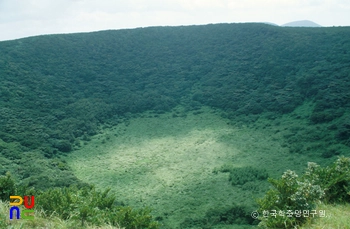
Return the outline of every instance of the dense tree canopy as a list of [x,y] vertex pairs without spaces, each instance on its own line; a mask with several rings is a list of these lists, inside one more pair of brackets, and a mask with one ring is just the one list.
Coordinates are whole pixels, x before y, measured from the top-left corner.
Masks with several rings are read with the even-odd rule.
[[[126,114],[146,111],[165,112],[180,104],[192,110],[201,105],[207,105],[219,108],[229,113],[231,118],[241,115],[260,114],[267,111],[283,114],[291,111],[307,99],[317,103],[309,121],[315,124],[329,122],[336,118],[342,117],[344,110],[349,108],[350,89],[350,27],[332,28],[285,28],[262,24],[250,24],[223,24],[200,26],[158,27],[88,33],[59,35],[47,35],[0,42],[0,136],[1,164],[0,173],[4,174],[13,162],[22,170],[13,172],[23,180],[28,177],[23,160],[30,151],[38,161],[43,156],[51,159],[62,153],[67,153],[80,144],[78,139],[87,139],[98,132],[101,124],[117,124]],[[344,116],[336,125],[337,133],[333,139],[350,145],[350,120]],[[64,162],[60,161],[61,168],[56,161],[46,165],[54,173],[66,173],[69,168],[64,167]],[[63,182],[58,179],[52,184]],[[31,171],[31,176],[35,176],[35,172]],[[39,181],[32,184],[39,186]]]

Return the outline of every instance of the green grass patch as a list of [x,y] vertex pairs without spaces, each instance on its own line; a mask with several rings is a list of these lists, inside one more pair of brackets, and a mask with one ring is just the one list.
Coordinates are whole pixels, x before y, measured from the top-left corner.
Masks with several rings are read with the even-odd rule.
[[335,228],[348,228],[350,224],[350,203],[333,205],[327,204],[322,204],[324,203],[317,205],[317,212],[321,211],[320,210],[325,212],[325,215],[321,217],[320,216],[313,218],[310,219],[306,224],[301,227],[301,229],[314,229]]
[[23,229],[51,228],[60,229],[101,229],[118,229],[120,228],[106,224],[100,226],[96,226],[88,223],[86,223],[82,227],[79,220],[73,219],[72,218],[64,220],[57,216],[52,215],[48,217],[43,211],[35,210],[34,216],[34,220],[27,220],[23,219],[17,220],[16,219],[10,220],[9,217],[9,206],[10,208],[9,202],[6,201],[4,202],[0,200],[0,228]]
[[[70,154],[66,159],[78,178],[86,182],[93,183],[99,188],[111,187],[116,194],[118,199],[131,206],[149,206],[154,214],[166,228],[177,228],[186,217],[197,219],[203,218],[208,210],[214,207],[218,209],[231,207],[239,203],[252,209],[256,207],[254,198],[262,197],[268,188],[268,182],[260,179],[265,177],[267,172],[270,177],[277,178],[287,169],[292,169],[298,172],[303,170],[307,165],[306,161],[314,161],[323,165],[323,159],[313,154],[299,154],[291,153],[289,148],[282,144],[285,139],[284,134],[276,133],[277,128],[282,132],[289,131],[293,124],[302,125],[297,118],[285,115],[277,117],[273,122],[266,117],[261,117],[251,124],[234,123],[223,117],[221,112],[205,107],[195,114],[185,112],[180,106],[172,112],[161,114],[144,113],[138,116],[134,116],[94,137],[86,145]],[[229,173],[212,171],[219,171],[224,165],[234,169],[235,173],[248,173],[243,183],[234,181],[234,185],[229,181],[230,177]],[[239,175],[231,176],[231,181],[235,180]],[[243,168],[250,168],[247,172]]]

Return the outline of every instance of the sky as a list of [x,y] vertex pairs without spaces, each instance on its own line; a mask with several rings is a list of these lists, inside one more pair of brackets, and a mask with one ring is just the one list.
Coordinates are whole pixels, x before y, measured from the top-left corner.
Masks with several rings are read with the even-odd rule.
[[87,32],[111,29],[138,28],[138,27],[161,26],[195,25],[221,23],[260,22],[269,22],[281,25],[292,21],[305,20],[310,20],[323,26],[350,26],[350,0],[345,0],[0,0],[0,41],[9,40],[36,35]]

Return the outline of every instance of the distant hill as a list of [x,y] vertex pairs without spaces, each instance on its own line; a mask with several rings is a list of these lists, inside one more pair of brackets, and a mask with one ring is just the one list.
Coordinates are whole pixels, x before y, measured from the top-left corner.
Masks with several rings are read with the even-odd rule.
[[307,20],[303,20],[299,21],[295,21],[291,22],[281,25],[281,26],[288,27],[322,27],[322,26],[314,22]]

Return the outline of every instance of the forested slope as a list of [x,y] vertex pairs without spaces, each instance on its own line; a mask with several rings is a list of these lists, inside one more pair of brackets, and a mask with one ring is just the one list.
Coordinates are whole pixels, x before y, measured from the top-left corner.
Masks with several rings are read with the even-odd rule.
[[[327,139],[326,148],[338,143],[350,147],[350,120],[347,115],[350,103],[350,27],[328,28],[284,28],[255,23],[249,24],[223,24],[200,26],[143,28],[137,29],[61,35],[47,35],[0,42],[0,174],[9,170],[20,180],[38,188],[53,186],[66,186],[77,181],[63,161],[57,157],[63,153],[67,153],[98,132],[102,125],[114,125],[126,119],[130,114],[151,110],[160,113],[167,111],[180,104],[193,111],[202,105],[220,108],[233,120],[243,117],[254,117],[265,112],[274,116],[290,112],[307,100],[314,102],[315,106],[309,120],[311,125],[330,123],[319,128],[312,140]],[[287,142],[292,149],[299,138],[294,137]],[[303,140],[309,130],[298,133]]]

